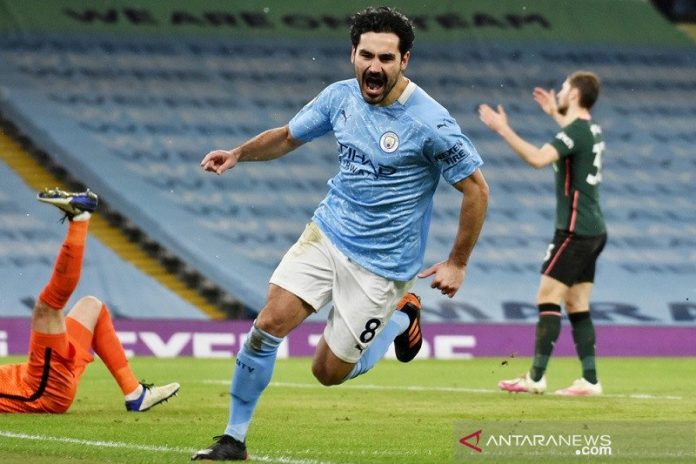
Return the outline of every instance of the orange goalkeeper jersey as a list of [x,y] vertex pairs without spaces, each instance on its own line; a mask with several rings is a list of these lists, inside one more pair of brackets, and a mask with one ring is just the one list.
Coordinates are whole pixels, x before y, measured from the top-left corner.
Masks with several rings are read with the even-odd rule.
[[0,366],[0,413],[61,413],[67,411],[75,397],[79,380],[87,364],[93,360],[90,350],[91,332],[73,319],[66,319],[67,332],[59,334],[43,334],[32,332],[29,357],[26,363],[4,365]]

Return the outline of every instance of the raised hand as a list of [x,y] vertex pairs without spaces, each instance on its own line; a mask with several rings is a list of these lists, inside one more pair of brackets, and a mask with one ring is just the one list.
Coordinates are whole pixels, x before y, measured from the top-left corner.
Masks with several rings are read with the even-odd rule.
[[552,89],[548,91],[540,87],[536,87],[533,92],[534,99],[543,111],[547,114],[554,117],[557,113],[557,103],[555,91]]
[[497,132],[508,125],[508,121],[507,116],[502,105],[497,105],[497,111],[486,104],[481,104],[479,107],[479,116],[481,121],[492,130]]

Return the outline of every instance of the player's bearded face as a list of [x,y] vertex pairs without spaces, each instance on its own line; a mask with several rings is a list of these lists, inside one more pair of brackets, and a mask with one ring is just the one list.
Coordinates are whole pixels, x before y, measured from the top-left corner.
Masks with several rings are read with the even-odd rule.
[[391,33],[378,33],[370,32],[362,34],[361,39],[357,47],[353,49],[351,60],[354,64],[356,77],[359,83],[362,96],[367,103],[375,105],[393,101],[395,96],[388,98],[401,77],[408,60],[408,53],[404,60],[398,48],[399,42],[398,36]]
[[369,103],[375,104],[382,102],[395,84],[395,79],[390,79],[385,72],[375,72],[368,69],[364,71],[360,80],[361,84],[361,91],[365,100]]

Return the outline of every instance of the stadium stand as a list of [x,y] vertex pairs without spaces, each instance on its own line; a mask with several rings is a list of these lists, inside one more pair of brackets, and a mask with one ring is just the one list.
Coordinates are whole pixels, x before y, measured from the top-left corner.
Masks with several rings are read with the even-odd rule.
[[[63,239],[64,229],[57,224],[60,216],[36,202],[36,192],[27,187],[5,163],[0,162],[0,209],[2,213],[0,221],[0,271],[3,276],[3,286],[0,298],[0,316],[5,317],[29,317],[36,297],[41,290],[41,284],[50,275],[56,251]],[[97,295],[107,303],[115,317],[127,319],[169,319],[202,320],[207,318],[201,311],[164,288],[156,281],[120,258],[110,249],[91,237],[88,244],[89,253],[85,260],[82,278],[71,304],[78,298],[87,295]]]
[[[263,130],[284,123],[328,83],[352,76],[345,38],[318,40],[251,38],[133,37],[71,35],[21,32],[0,36],[0,112],[86,185],[90,185],[149,236],[239,300],[253,313],[263,304],[268,276],[285,251],[295,240],[326,192],[326,182],[336,171],[335,143],[330,136],[313,142],[289,156],[270,163],[242,165],[219,179],[197,169],[201,157],[212,148],[230,147]],[[407,75],[451,110],[484,157],[484,170],[492,192],[489,216],[468,272],[466,286],[453,301],[434,294],[424,281],[414,288],[422,296],[426,322],[521,322],[537,320],[533,301],[541,258],[552,233],[553,198],[551,172],[529,170],[479,122],[475,109],[479,103],[504,103],[514,125],[523,136],[540,144],[553,136],[557,128],[537,108],[530,94],[534,86],[559,87],[565,74],[580,68],[592,69],[603,78],[603,95],[594,116],[602,124],[608,148],[604,166],[603,204],[609,224],[609,244],[600,264],[594,309],[599,324],[696,325],[696,201],[696,158],[694,153],[696,110],[696,48],[687,41],[651,46],[642,44],[524,43],[476,41],[450,43],[418,42]],[[439,185],[426,263],[442,260],[450,250],[459,210],[459,196],[448,185]],[[649,24],[665,29],[657,12],[647,13]],[[168,317],[179,317],[168,305],[160,305]],[[6,197],[15,187],[6,187],[4,170],[2,191]],[[19,280],[13,267],[11,281]]]

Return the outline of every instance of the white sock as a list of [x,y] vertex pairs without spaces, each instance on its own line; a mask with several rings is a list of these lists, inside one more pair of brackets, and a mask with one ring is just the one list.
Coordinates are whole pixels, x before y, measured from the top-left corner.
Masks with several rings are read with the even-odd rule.
[[83,211],[83,212],[72,217],[72,221],[85,221],[90,219],[91,217],[91,213],[87,211]]
[[144,387],[140,384],[138,384],[137,388],[130,393],[124,396],[126,401],[130,401],[138,399],[142,393]]

